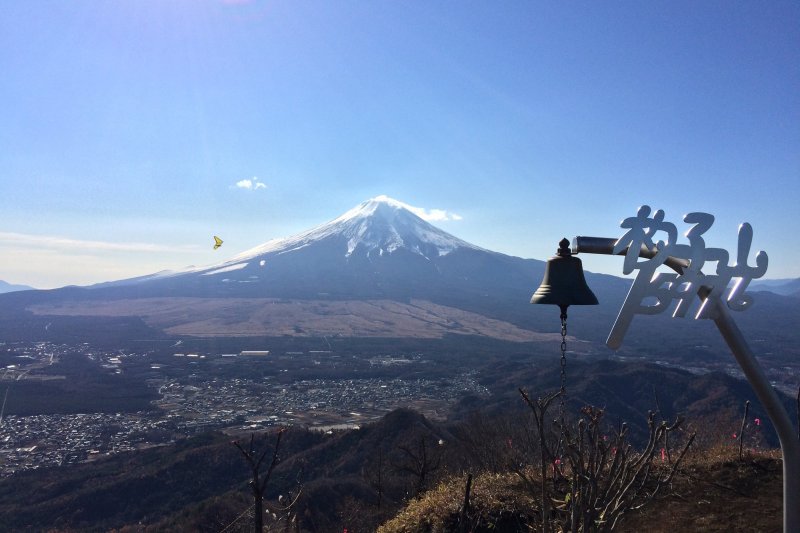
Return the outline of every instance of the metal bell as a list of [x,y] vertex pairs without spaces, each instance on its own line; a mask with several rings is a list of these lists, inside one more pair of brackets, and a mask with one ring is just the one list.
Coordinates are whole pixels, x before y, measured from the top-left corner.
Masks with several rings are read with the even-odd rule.
[[531,298],[531,304],[551,304],[561,306],[562,314],[566,314],[566,308],[570,305],[598,305],[598,300],[587,285],[583,272],[581,260],[571,255],[570,242],[565,238],[560,241],[557,256],[548,259],[542,283]]

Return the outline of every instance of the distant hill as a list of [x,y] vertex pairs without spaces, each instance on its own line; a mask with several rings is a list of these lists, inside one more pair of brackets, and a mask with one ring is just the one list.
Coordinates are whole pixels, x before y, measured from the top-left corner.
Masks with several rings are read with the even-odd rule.
[[18,284],[11,284],[5,281],[0,280],[0,294],[12,292],[31,290],[36,290],[35,288],[30,286]]
[[797,297],[800,296],[800,278],[796,278],[792,279],[762,280],[754,280],[751,284],[751,290],[772,292],[780,295]]
[[[590,362],[567,362],[567,402],[573,413],[588,404],[603,407],[614,421],[626,420],[636,441],[646,434],[646,416],[648,411],[658,411],[666,419],[673,419],[679,415],[685,417],[687,422],[698,429],[704,440],[725,439],[731,429],[723,422],[742,416],[745,401],[751,401],[750,414],[766,422],[758,429],[767,443],[778,446],[777,437],[764,411],[748,383],[720,372],[693,374],[685,370],[647,363],[637,363],[602,360]],[[497,416],[515,409],[525,411],[516,388],[521,387],[539,395],[546,391],[558,390],[560,369],[556,362],[545,367],[518,361],[505,361],[483,370],[480,381],[492,392],[488,398],[464,397],[451,413],[451,420],[464,420],[475,410],[481,410]],[[779,394],[792,420],[796,419],[797,406],[793,398]]]

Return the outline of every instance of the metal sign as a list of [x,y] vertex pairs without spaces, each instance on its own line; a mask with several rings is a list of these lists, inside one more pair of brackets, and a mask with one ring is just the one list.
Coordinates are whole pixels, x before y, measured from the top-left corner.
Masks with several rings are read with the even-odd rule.
[[[636,216],[624,219],[620,225],[627,232],[614,243],[613,254],[625,255],[623,271],[626,275],[639,270],[607,340],[608,347],[616,350],[620,345],[635,314],[658,314],[669,308],[674,300],[678,302],[673,313],[673,317],[684,317],[697,298],[701,303],[695,315],[696,319],[717,318],[716,302],[723,298],[730,309],[740,311],[747,309],[752,303],[752,296],[744,293],[751,281],[765,275],[768,263],[767,253],[760,251],[755,258],[755,266],[747,265],[753,234],[751,224],[743,223],[739,228],[736,262],[730,265],[730,255],[726,249],[707,247],[702,235],[713,225],[714,216],[707,213],[695,212],[685,215],[682,221],[692,226],[685,234],[689,244],[678,244],[677,226],[664,220],[664,211],[659,209],[651,216],[651,208],[646,205],[639,208]],[[680,272],[658,272],[668,259],[674,263],[674,259],[682,260]],[[716,262],[715,273],[702,273],[704,264]],[[652,257],[646,260],[640,257],[642,250],[647,250]],[[704,291],[702,299],[698,294],[702,287]]]

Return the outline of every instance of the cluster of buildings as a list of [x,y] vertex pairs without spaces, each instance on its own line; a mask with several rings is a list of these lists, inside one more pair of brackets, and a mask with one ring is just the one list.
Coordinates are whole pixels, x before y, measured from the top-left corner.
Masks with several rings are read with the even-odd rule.
[[0,427],[0,476],[12,474],[17,471],[88,461],[99,457],[169,442],[174,436],[176,428],[169,420],[149,413],[119,413],[113,414],[91,413],[87,414],[67,414],[24,416],[5,416]]
[[196,427],[221,427],[234,424],[239,428],[256,430],[272,425],[302,424],[311,427],[356,427],[365,422],[379,418],[389,411],[399,407],[413,407],[429,416],[443,416],[449,405],[465,394],[485,395],[489,392],[478,382],[474,371],[446,379],[383,379],[379,378],[299,380],[288,384],[269,377],[257,380],[247,379],[212,379],[205,381],[192,380],[190,384],[174,379],[160,386],[158,405],[171,420],[179,420],[184,428],[189,421]]
[[[191,353],[173,354],[183,362],[177,368],[166,359],[153,360],[145,353],[100,353],[87,345],[65,346],[38,343],[14,348],[15,362],[4,369],[0,379],[10,384],[18,379],[41,379],[53,373],[39,371],[69,356],[85,357],[94,362],[99,370],[110,374],[128,373],[134,364],[149,385],[157,389],[158,397],[150,411],[130,413],[55,414],[27,416],[0,414],[0,477],[19,471],[89,461],[100,457],[164,444],[198,432],[220,429],[236,432],[262,430],[275,425],[301,425],[326,431],[338,428],[356,428],[399,407],[411,407],[431,417],[444,416],[452,402],[469,393],[483,395],[489,392],[478,383],[475,370],[444,378],[344,378],[292,379],[293,370],[282,369],[274,375],[248,378],[225,376],[224,366],[238,360],[237,365],[253,358],[267,360],[269,352],[265,350],[242,351],[236,354],[204,355]],[[281,364],[299,360],[298,369],[308,364],[325,373],[324,366],[341,369],[346,360],[327,352],[284,354]],[[372,368],[399,365],[406,369],[421,359],[388,356],[377,356],[354,364]],[[185,372],[175,371],[185,366]]]

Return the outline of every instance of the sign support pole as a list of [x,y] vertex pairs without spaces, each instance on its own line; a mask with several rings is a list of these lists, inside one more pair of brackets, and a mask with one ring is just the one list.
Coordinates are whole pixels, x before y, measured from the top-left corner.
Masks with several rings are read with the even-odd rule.
[[795,433],[789,416],[733,319],[725,305],[717,301],[717,315],[714,321],[771,420],[777,432],[783,456],[783,520],[785,533],[800,533],[800,441]]

